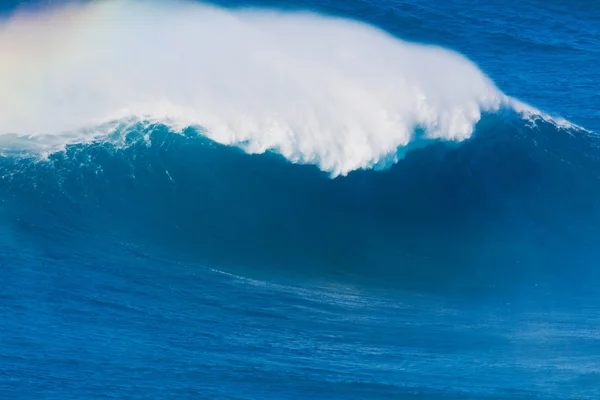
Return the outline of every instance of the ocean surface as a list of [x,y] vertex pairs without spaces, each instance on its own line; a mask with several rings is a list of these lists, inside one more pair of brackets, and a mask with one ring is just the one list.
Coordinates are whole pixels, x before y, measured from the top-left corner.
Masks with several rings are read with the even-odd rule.
[[214,1],[0,2],[0,399],[544,399],[600,399],[600,2],[589,0],[318,0]]

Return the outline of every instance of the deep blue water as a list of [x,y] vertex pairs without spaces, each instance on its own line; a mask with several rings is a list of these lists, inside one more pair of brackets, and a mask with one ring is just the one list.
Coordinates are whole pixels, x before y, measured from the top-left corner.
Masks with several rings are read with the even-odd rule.
[[[476,4],[465,1],[270,1],[247,3],[219,1],[221,6],[307,10],[365,21],[403,39],[452,48],[474,61],[505,93],[587,129],[562,128],[542,119],[532,123],[508,111],[484,114],[472,139],[457,144],[440,142],[415,150],[387,170],[360,170],[333,179],[313,165],[296,165],[273,153],[249,155],[236,147],[216,144],[191,127],[179,135],[162,123],[130,125],[112,133],[122,145],[106,140],[70,145],[41,161],[0,142],[0,399],[161,399],[165,398],[282,399],[598,399],[600,395],[600,300],[598,267],[600,260],[600,111],[600,4],[592,1],[491,1]],[[17,5],[8,1],[2,11],[9,15]]]

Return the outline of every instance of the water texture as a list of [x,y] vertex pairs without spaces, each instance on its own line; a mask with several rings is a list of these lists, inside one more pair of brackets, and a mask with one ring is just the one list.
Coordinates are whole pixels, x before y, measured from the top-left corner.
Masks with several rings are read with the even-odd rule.
[[598,265],[600,258],[600,90],[600,5],[590,1],[326,1],[216,2],[118,0],[89,2],[3,2],[0,20],[0,398],[5,399],[266,399],[596,399],[600,397],[600,301]]

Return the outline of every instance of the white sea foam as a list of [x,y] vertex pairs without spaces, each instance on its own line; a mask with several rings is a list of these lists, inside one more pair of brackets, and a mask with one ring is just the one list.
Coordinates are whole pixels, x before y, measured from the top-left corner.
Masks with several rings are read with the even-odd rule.
[[372,27],[356,22],[310,14],[284,13],[261,10],[226,10],[190,2],[126,1],[114,0],[67,6],[33,14],[17,14],[0,24],[0,131],[4,134],[63,137],[64,132],[78,132],[81,137],[65,136],[70,142],[87,140],[90,130],[81,129],[132,116],[184,126],[202,126],[206,135],[219,143],[242,146],[248,152],[277,151],[293,162],[313,163],[335,175],[378,164],[414,139],[415,128],[424,128],[426,137],[460,141],[470,137],[482,113],[513,105],[532,110],[504,95],[478,67],[463,56],[443,48],[404,42]]

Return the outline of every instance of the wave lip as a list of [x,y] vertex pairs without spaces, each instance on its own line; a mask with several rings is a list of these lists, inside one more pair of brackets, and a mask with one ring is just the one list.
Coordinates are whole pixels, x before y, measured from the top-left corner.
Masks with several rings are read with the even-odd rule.
[[2,24],[0,31],[0,109],[0,132],[16,134],[57,134],[133,116],[152,120],[169,121],[172,125],[201,127],[209,138],[223,144],[237,145],[252,153],[275,150],[293,162],[312,163],[335,175],[377,165],[415,138],[415,130],[423,130],[425,139],[463,140],[470,137],[483,112],[495,111],[511,102],[477,66],[461,55],[442,48],[405,42],[362,23],[316,15],[253,10],[232,11],[189,2],[170,3],[113,0],[59,8],[40,13],[14,16]]

